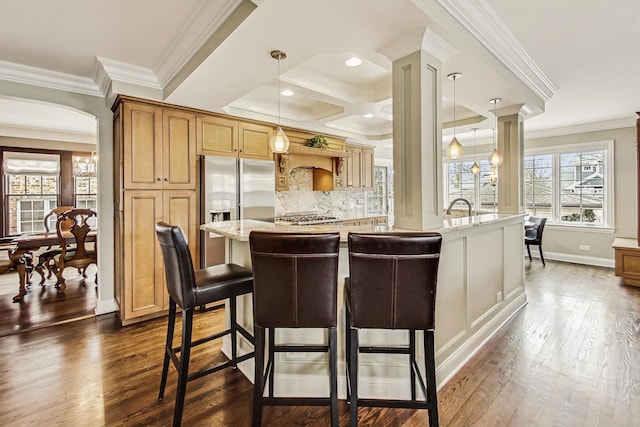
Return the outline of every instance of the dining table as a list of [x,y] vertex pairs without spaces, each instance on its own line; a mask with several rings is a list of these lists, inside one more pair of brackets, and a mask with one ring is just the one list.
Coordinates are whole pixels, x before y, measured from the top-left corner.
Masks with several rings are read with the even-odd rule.
[[[13,297],[13,302],[17,302],[21,301],[26,293],[27,284],[31,284],[30,277],[33,271],[33,260],[31,254],[39,248],[59,245],[59,237],[56,231],[50,231],[48,232],[33,234],[24,234],[16,238],[11,243],[16,246],[13,251],[9,254],[10,261],[17,272],[19,277],[19,293]],[[65,232],[63,235],[66,245],[71,245],[75,243],[75,236],[70,232]],[[87,235],[87,241],[96,241],[97,237],[97,229],[92,229]]]

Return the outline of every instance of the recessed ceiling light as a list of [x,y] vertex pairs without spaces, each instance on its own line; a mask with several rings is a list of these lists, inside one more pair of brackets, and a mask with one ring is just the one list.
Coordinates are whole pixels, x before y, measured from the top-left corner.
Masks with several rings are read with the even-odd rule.
[[373,118],[374,116],[373,114],[369,113],[365,114],[362,116],[365,118]]
[[345,64],[350,67],[356,67],[362,64],[362,60],[360,58],[356,57],[351,57],[345,61]]
[[294,92],[290,90],[286,89],[281,92],[281,95],[289,97],[287,96],[293,96],[294,94]]

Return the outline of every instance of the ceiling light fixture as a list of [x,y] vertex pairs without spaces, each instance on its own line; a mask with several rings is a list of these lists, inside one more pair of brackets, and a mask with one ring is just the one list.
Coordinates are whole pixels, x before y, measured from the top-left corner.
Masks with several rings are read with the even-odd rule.
[[475,175],[476,175],[480,172],[480,168],[476,161],[476,133],[479,128],[473,128],[472,130],[474,134],[474,162],[470,169],[471,173]]
[[74,155],[74,177],[96,177],[97,169],[97,158],[95,150],[89,157],[84,157],[80,156],[76,157]]
[[373,114],[369,113],[365,114],[362,116],[365,118],[373,118],[374,116]]
[[278,65],[277,81],[278,91],[278,126],[275,134],[269,139],[271,150],[275,153],[287,153],[289,146],[289,140],[282,129],[280,123],[281,119],[280,86],[280,60],[286,59],[286,53],[280,50],[274,50],[270,53],[272,58],[277,59]]
[[448,75],[447,76],[448,79],[453,80],[453,99],[454,109],[453,132],[454,134],[452,140],[446,148],[446,156],[452,159],[456,159],[462,156],[464,152],[463,146],[461,145],[456,137],[456,105],[455,101],[456,97],[455,88],[455,81],[461,77],[463,73],[455,72]]
[[346,65],[350,67],[356,67],[362,64],[362,60],[360,58],[356,57],[349,57],[345,62]]
[[494,167],[500,166],[503,162],[503,157],[501,153],[497,149],[496,135],[497,129],[498,120],[496,111],[497,109],[497,104],[503,99],[499,98],[494,98],[489,100],[490,103],[494,104],[494,108],[495,126],[493,130],[493,150],[488,158],[489,163]]
[[294,94],[294,92],[288,89],[286,89],[280,92],[282,96],[287,96],[285,97],[293,96]]

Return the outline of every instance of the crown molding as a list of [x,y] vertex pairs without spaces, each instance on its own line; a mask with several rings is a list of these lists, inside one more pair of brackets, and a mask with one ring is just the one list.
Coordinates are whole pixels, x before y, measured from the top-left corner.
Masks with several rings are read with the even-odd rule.
[[59,90],[71,92],[93,96],[102,97],[103,93],[93,80],[86,78],[64,73],[18,64],[0,60],[0,80],[4,80],[19,83]]
[[121,82],[149,88],[162,90],[162,88],[153,70],[146,68],[106,58],[102,57],[96,57],[98,63],[96,73],[96,81],[103,90],[107,88],[111,82]]
[[539,97],[547,101],[559,90],[527,53],[500,18],[490,6],[486,0],[435,0],[462,25],[516,76]]

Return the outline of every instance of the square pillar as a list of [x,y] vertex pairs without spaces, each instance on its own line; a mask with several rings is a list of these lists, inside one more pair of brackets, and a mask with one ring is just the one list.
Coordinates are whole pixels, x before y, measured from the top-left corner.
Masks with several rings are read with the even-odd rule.
[[393,61],[393,155],[394,177],[394,227],[411,230],[422,231],[442,226],[442,190],[443,186],[442,163],[442,121],[441,117],[442,99],[442,66],[441,61],[421,50],[412,53]]
[[524,212],[523,196],[524,194],[523,171],[524,157],[524,118],[522,114],[518,113],[498,117],[498,127],[497,131],[498,145],[498,149],[503,156],[503,162],[498,169],[498,211],[502,213],[519,213]]

